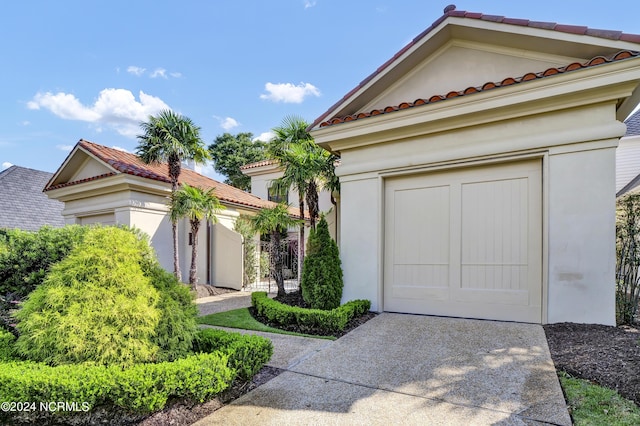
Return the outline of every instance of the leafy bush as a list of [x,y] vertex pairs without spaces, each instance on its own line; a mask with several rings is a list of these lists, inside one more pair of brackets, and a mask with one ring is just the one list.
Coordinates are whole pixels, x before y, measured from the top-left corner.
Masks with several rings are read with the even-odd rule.
[[243,335],[239,333],[231,333],[215,329],[200,329],[194,340],[194,351],[199,352],[206,353],[218,350],[228,353],[229,361],[228,365],[236,371],[236,377],[243,381],[248,381],[254,376],[271,357],[273,353],[273,345],[270,340],[259,336],[251,335]]
[[0,362],[12,360],[14,357],[14,346],[15,337],[11,332],[0,329]]
[[331,310],[309,309],[291,306],[279,302],[268,297],[267,292],[254,292],[252,295],[252,304],[256,311],[257,315],[275,326],[286,326],[294,324],[300,327],[301,331],[311,334],[319,334],[321,335],[343,330],[351,319],[364,314],[370,310],[370,301],[366,300],[355,300]]
[[340,304],[343,287],[343,281],[341,265],[337,244],[330,236],[326,219],[322,217],[315,230],[312,229],[309,237],[306,255],[304,259],[301,283],[302,295],[304,299],[312,308],[327,310],[337,308]]
[[42,284],[29,295],[22,308],[16,315],[20,336],[16,343],[17,351],[28,359],[56,365],[74,362],[94,361],[100,364],[110,364],[114,363],[127,365],[155,360],[159,349],[153,341],[160,319],[160,312],[156,306],[160,297],[148,278],[143,273],[141,266],[144,261],[140,248],[140,240],[132,233],[116,227],[90,228],[82,242],[65,259],[54,265]]
[[72,225],[61,228],[53,228],[46,226],[42,228],[37,232],[23,231],[18,229],[2,230],[2,235],[0,243],[0,294],[14,293],[16,297],[20,298],[25,296],[35,289],[41,283],[53,264],[59,261],[69,254],[71,250],[81,242],[88,228],[77,225]]
[[617,201],[616,240],[617,261],[616,270],[616,316],[618,324],[632,324],[636,318],[640,299],[640,194],[628,194]]
[[0,369],[0,401],[68,401],[87,402],[90,409],[106,404],[113,404],[125,409],[146,412],[162,409],[170,397],[179,397],[202,402],[225,390],[230,384],[235,373],[228,365],[228,355],[221,352],[214,352],[206,354],[195,354],[176,361],[153,364],[139,364],[124,369],[119,366],[104,366],[86,363],[56,366],[24,361],[3,363]]

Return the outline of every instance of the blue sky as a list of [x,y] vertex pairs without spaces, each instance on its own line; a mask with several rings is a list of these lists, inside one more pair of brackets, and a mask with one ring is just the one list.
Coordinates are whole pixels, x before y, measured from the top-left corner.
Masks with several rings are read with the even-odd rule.
[[[134,151],[139,122],[159,110],[168,107],[191,118],[200,127],[207,146],[221,133],[251,132],[257,137],[279,124],[286,115],[297,114],[311,122],[441,15],[447,3],[422,0],[270,0],[221,1],[187,0],[180,2],[159,0],[61,1],[7,1],[0,16],[2,64],[0,78],[3,82],[0,100],[0,170],[12,164],[54,172],[79,138]],[[458,0],[458,10],[640,33],[640,1],[540,0],[534,2]],[[204,172],[213,176],[211,168]]]

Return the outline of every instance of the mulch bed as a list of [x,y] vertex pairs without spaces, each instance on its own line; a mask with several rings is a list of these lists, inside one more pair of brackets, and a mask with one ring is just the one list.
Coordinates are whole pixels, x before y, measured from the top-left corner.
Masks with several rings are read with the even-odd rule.
[[616,390],[624,397],[631,400],[640,406],[640,329],[636,327],[624,326],[616,327],[588,324],[561,323],[544,326],[552,359],[557,370],[562,370],[574,377],[585,379],[605,387]]

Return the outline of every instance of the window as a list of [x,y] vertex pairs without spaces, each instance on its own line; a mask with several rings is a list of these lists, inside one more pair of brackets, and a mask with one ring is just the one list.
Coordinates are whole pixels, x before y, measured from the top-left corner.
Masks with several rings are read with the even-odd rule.
[[288,193],[282,194],[278,194],[273,187],[269,187],[268,190],[268,200],[271,201],[278,203],[285,202],[283,203],[288,204]]

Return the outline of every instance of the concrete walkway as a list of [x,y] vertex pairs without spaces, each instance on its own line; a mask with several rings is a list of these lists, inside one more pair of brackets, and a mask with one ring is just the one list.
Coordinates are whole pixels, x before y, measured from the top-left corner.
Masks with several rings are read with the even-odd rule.
[[384,313],[335,342],[278,335],[273,335],[275,352],[271,365],[286,369],[283,373],[200,421],[195,425],[293,425],[322,424],[387,425],[391,424],[440,425],[537,425],[541,424],[570,425],[570,420],[541,326],[524,324]]

